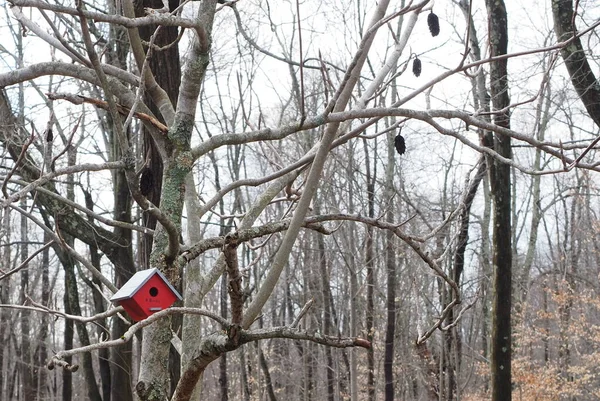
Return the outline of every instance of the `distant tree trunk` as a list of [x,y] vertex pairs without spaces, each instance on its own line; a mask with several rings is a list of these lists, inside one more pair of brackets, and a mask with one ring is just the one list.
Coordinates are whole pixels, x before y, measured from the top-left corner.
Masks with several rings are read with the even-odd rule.
[[[457,240],[457,247],[454,256],[452,272],[452,279],[460,288],[465,262],[465,254],[469,238],[469,227],[471,208],[480,184],[486,172],[486,165],[485,158],[482,157],[479,162],[479,166],[475,175],[471,181],[464,202],[464,207],[461,212],[459,220],[460,221],[459,234]],[[462,352],[462,340],[460,334],[460,324],[443,333],[445,335],[447,353],[446,356],[448,362],[446,375],[447,379],[446,400],[452,401],[456,399],[460,399],[458,392],[459,391],[457,374],[460,372],[460,356]],[[447,319],[447,324],[452,324],[457,317],[454,310],[451,310]]]
[[[357,267],[353,257],[348,267],[349,274],[350,300],[350,309],[349,313],[350,327],[350,336],[357,336],[359,327],[359,319],[358,314],[359,306],[358,299],[359,287]],[[355,347],[350,350],[350,365],[349,369],[350,381],[350,401],[358,401],[359,397],[358,372],[358,351]],[[349,152],[349,159],[346,173],[348,177],[348,183],[347,188],[349,203],[349,213],[355,213],[353,176],[355,167],[355,164],[353,156],[354,152]],[[355,231],[351,228],[348,233],[348,237],[349,243],[356,244]]]
[[251,369],[247,362],[246,357],[246,347],[242,347],[239,351],[240,355],[240,364],[242,387],[242,397],[243,401],[250,401],[251,399],[252,393],[248,378],[248,374],[247,369],[251,371]]
[[[329,335],[339,334],[332,332],[332,303],[330,293],[330,286],[327,256],[325,242],[323,235],[319,233],[315,233],[317,245],[317,252],[316,256],[317,260],[318,270],[313,273],[313,276],[321,278],[319,282],[315,283],[315,295],[317,292],[320,296],[320,306],[322,310],[322,315],[318,318],[322,325],[320,329],[324,334]],[[330,347],[326,347],[324,350],[327,364],[325,368],[326,372],[327,401],[334,401],[335,395],[335,384],[333,360],[332,352]],[[314,204],[314,211],[317,215],[321,214],[321,199],[316,198]]]
[[[482,295],[481,310],[482,316],[481,335],[480,339],[482,356],[487,359],[489,354],[488,344],[489,340],[489,303],[488,278],[492,273],[489,241],[490,209],[489,180],[484,174],[483,181],[484,207],[481,228],[482,235],[481,244],[481,270],[479,274],[485,279],[481,279],[480,290]],[[490,110],[490,97],[487,88],[484,69],[480,69],[476,76],[472,79],[474,110],[483,110],[482,117],[486,121],[491,123],[491,119],[488,114]],[[471,14],[468,0],[459,0],[458,4],[465,17],[469,24],[470,36],[469,47],[475,60],[482,60],[482,55],[475,23]],[[493,133],[480,130],[479,134],[482,143],[489,147],[493,146]],[[490,158],[485,158],[486,168],[494,161]],[[484,383],[484,390],[487,391],[489,387],[488,379]]]
[[[37,381],[37,399],[48,399],[49,395],[47,379],[48,373],[46,366],[48,359],[47,347],[46,343],[49,331],[48,323],[49,317],[47,314],[42,314],[40,318],[40,326],[37,346],[34,355],[34,375]],[[48,247],[42,253],[42,276],[41,299],[42,305],[49,307],[51,285],[49,276],[50,254]],[[44,232],[44,243],[48,243],[51,239],[48,233]]]
[[541,339],[543,346],[543,366],[547,365],[550,359],[550,324],[548,302],[548,293],[549,289],[546,279],[542,283],[542,288],[541,288],[543,300],[542,308],[543,316],[545,316],[544,321],[543,330],[542,334]]
[[[359,289],[358,279],[356,270],[355,268],[350,270],[350,307],[351,335],[355,337],[358,330],[358,307],[357,296]],[[350,397],[351,401],[357,401],[359,393],[358,374],[358,352],[354,347],[350,351]]]
[[[62,401],[72,401],[72,389],[73,375],[71,371],[66,369],[62,369]],[[72,349],[74,341],[74,325],[73,320],[65,319],[64,338],[64,349]],[[66,314],[73,314],[70,304],[68,291],[65,291],[63,297],[64,309]],[[65,362],[71,365],[72,363],[72,356],[65,357]]]
[[[102,399],[106,401],[110,400],[111,392],[111,376],[109,358],[110,360],[110,352],[108,348],[98,350],[98,364],[102,389]],[[102,283],[98,278],[94,276],[89,286],[91,291],[94,304],[94,310],[96,314],[101,313],[106,310],[106,306],[102,292]],[[101,257],[96,245],[89,245],[90,258],[92,265],[100,271],[101,267],[100,263]],[[106,319],[101,319],[96,322],[97,334],[100,339],[109,338],[109,331]],[[90,194],[86,191],[84,195],[86,207],[90,210],[94,210],[94,203]],[[93,219],[90,215],[89,220],[92,221]]]
[[[519,295],[519,310],[525,304],[527,297],[530,277],[536,251],[539,226],[542,220],[543,212],[541,202],[541,175],[533,175],[531,178],[531,212],[530,229],[526,252],[519,280],[522,288]],[[538,141],[543,142],[550,117],[549,110],[552,103],[550,85],[546,85],[543,94],[536,108],[536,127],[535,134]],[[541,170],[542,166],[542,150],[536,148],[532,168],[535,170]]]
[[[71,313],[78,316],[82,315],[80,304],[75,262],[71,256],[63,251],[57,243],[54,248],[64,269],[65,275],[65,291]],[[102,399],[97,385],[91,352],[86,352],[81,355],[81,365],[87,389],[87,400],[92,401],[101,401]],[[86,325],[80,321],[75,324],[80,344],[83,346],[90,345],[90,340]],[[66,176],[69,183],[67,186],[67,200],[75,201],[74,185],[75,179],[73,173]],[[68,165],[73,166],[76,162],[76,150],[72,145],[68,145],[67,154]],[[62,214],[54,216],[56,229],[60,231],[62,215],[71,212],[67,210]],[[66,242],[72,247],[74,247],[74,238],[66,234],[63,234]]]
[[[367,300],[366,313],[366,320],[367,340],[372,344],[374,337],[374,288],[375,284],[374,269],[374,230],[371,225],[367,225],[366,232],[365,257],[366,273]],[[366,139],[364,139],[363,144],[365,152],[366,184],[368,203],[368,217],[375,218],[375,198],[374,194],[375,188],[375,179],[376,175],[374,171],[372,173]],[[374,348],[370,347],[367,351],[367,379],[368,401],[375,401],[375,367]]]
[[[1,209],[2,221],[1,230],[5,236],[0,238],[2,246],[0,250],[1,261],[3,266],[11,266],[11,254],[9,245],[11,234],[10,208]],[[0,399],[9,399],[8,393],[4,390],[8,388],[7,381],[8,371],[4,371],[5,361],[10,357],[10,353],[7,347],[2,346],[0,349]],[[0,308],[0,341],[5,345],[8,341],[8,332],[10,312],[4,308]],[[5,304],[9,303],[10,280],[0,280],[0,303]]]
[[[323,333],[327,335],[333,335],[332,330],[332,303],[330,297],[329,286],[330,286],[328,269],[327,264],[327,257],[325,251],[325,242],[323,236],[320,234],[316,234],[317,236],[318,254],[320,270],[323,305],[323,315],[322,319],[323,323]],[[335,384],[333,360],[332,351],[331,347],[326,347],[325,350],[327,364],[326,368],[327,388],[327,397],[328,401],[334,401],[335,397]]]
[[[21,386],[23,398],[27,400],[36,400],[37,383],[33,381],[30,338],[30,324],[31,314],[27,311],[20,311],[21,346],[19,354],[20,358],[20,367],[19,371],[21,379]],[[25,263],[29,256],[29,240],[27,222],[27,217],[21,213],[20,220],[20,262]],[[30,293],[29,282],[29,265],[20,270],[20,280],[19,299],[21,306],[27,303],[27,297]],[[25,197],[20,203],[21,208],[27,210],[27,202]]]
[[267,361],[262,350],[260,346],[258,346],[259,358],[260,365],[262,370],[265,377],[265,384],[269,401],[277,401],[277,399],[272,383],[271,375],[269,369]]
[[[511,232],[511,183],[510,166],[488,158],[489,165],[491,189],[494,206],[493,247],[494,279],[494,293],[492,319],[491,375],[492,391],[492,401],[510,401],[512,396],[511,367],[511,316],[512,294],[512,255]],[[490,62],[490,90],[494,114],[494,124],[506,128],[510,128],[510,114],[507,108],[510,103],[508,91],[507,59]],[[492,57],[506,54],[508,41],[506,8],[503,0],[485,0],[488,12],[490,51]],[[511,158],[511,137],[495,133],[493,147],[497,153],[506,158]]]
[[[228,386],[227,363],[227,353],[221,355],[219,362],[219,384],[221,395],[220,397],[221,401],[228,401]],[[221,277],[220,299],[221,315],[222,317],[227,319],[228,315],[227,304],[228,291],[227,290],[227,273],[224,271]]]
[[[81,310],[79,300],[78,289],[75,272],[75,262],[71,259],[69,255],[62,255],[61,259],[65,272],[65,292],[69,293],[68,299],[72,313],[77,316],[81,316]],[[92,356],[90,352],[80,355],[83,374],[84,375],[87,389],[87,400],[92,401],[101,401],[102,399],[97,384],[93,366]],[[78,322],[76,325],[77,332],[81,345],[85,346],[90,344],[89,336],[86,328],[83,323]]]
[[[309,342],[304,344],[298,341],[297,344],[299,351],[303,358],[304,371],[303,400],[306,401],[311,401],[315,400],[315,394],[314,390],[315,386],[315,375],[314,373],[316,365],[316,359],[313,353],[315,350],[314,344]],[[308,302],[309,298],[309,294],[313,292],[310,274],[310,273],[303,274],[303,288],[310,290],[305,292],[306,294],[306,299],[304,299],[304,303]],[[308,320],[306,325],[308,330],[316,330],[316,327],[313,326],[311,320]]]

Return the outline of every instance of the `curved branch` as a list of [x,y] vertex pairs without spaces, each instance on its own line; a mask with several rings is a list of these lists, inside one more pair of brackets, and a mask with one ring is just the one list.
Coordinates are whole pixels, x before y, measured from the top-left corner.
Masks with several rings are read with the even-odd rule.
[[[133,224],[108,218],[85,207],[76,202],[70,200],[55,192],[51,191],[44,187],[38,185],[35,190],[53,198],[67,205],[84,213],[95,220],[112,227],[117,227],[140,232],[149,235],[153,235],[154,230],[146,227]],[[29,184],[28,182],[21,180],[10,178],[9,182],[18,184],[24,186]]]
[[[8,86],[32,80],[43,76],[52,75],[58,75],[80,79],[95,85],[99,85],[98,77],[93,69],[82,65],[56,61],[42,62],[21,68],[8,71],[0,74],[0,87]],[[139,86],[139,78],[133,74],[111,65],[102,64],[102,69],[106,74],[116,78],[127,84],[135,86]]]
[[125,311],[121,306],[113,308],[101,313],[86,317],[82,316],[69,314],[56,310],[51,309],[38,304],[34,306],[7,304],[0,304],[0,308],[23,310],[38,312],[58,316],[67,320],[71,320],[83,323],[89,323],[104,319]]
[[320,333],[311,332],[304,330],[296,329],[286,326],[276,327],[246,331],[241,332],[240,341],[242,344],[255,341],[268,339],[279,338],[300,340],[304,340],[336,348],[361,347],[367,349],[371,347],[370,342],[365,339],[358,337],[345,337],[325,335]]
[[79,172],[90,171],[99,171],[113,169],[120,169],[124,167],[124,163],[121,161],[116,161],[114,162],[107,162],[98,164],[88,163],[81,164],[70,166],[54,171],[48,172],[36,180],[24,186],[25,187],[9,196],[2,201],[2,205],[5,206],[10,203],[18,201],[21,197],[56,178],[63,175],[72,174]]
[[[123,26],[129,28],[136,28],[142,26],[152,25],[173,26],[195,29],[201,27],[197,22],[191,19],[184,18],[162,13],[154,13],[144,17],[134,18],[129,18],[114,14],[108,14],[87,10],[83,10],[83,16],[88,19],[99,22],[104,22]],[[34,8],[51,11],[57,13],[75,16],[79,16],[79,11],[76,9],[51,3],[35,0],[9,0],[9,3],[14,6]]]
[[135,334],[141,329],[150,325],[163,317],[181,313],[204,316],[214,320],[220,324],[224,328],[228,328],[231,324],[219,315],[203,309],[182,307],[171,307],[155,313],[149,317],[131,326],[120,338],[101,342],[67,350],[61,351],[55,354],[47,365],[50,370],[56,366],[60,366],[66,369],[72,368],[77,365],[71,365],[64,362],[65,358],[79,354],[95,350],[119,346],[131,340]]
[[[246,242],[252,239],[287,230],[292,219],[287,219],[277,222],[273,222],[260,226],[236,231],[236,243]],[[195,244],[185,251],[180,257],[182,262],[186,263],[194,259],[210,249],[223,248],[227,242],[226,236],[220,236],[204,239]],[[318,231],[325,234],[330,233],[317,223],[325,220],[319,219],[319,217],[309,217],[303,224],[304,227]]]

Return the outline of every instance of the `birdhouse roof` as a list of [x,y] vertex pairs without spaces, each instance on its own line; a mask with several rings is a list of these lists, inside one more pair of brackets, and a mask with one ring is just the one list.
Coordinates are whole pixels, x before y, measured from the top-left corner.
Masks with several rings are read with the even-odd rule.
[[112,302],[132,298],[154,275],[158,275],[161,279],[168,287],[173,294],[180,300],[182,299],[181,295],[178,292],[170,283],[162,273],[156,267],[151,269],[143,270],[136,273],[110,298]]

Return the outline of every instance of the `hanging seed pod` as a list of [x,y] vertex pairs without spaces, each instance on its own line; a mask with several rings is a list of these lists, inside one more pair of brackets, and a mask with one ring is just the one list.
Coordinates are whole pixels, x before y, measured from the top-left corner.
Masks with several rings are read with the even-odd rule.
[[406,150],[405,141],[405,140],[401,134],[399,133],[395,138],[395,147],[399,155],[400,155],[404,154]]
[[432,12],[429,13],[427,20],[428,25],[431,35],[434,37],[438,35],[440,31],[439,20],[438,16]]
[[413,63],[412,69],[413,73],[416,77],[419,77],[421,73],[421,60],[417,57],[414,58]]
[[146,167],[145,167],[140,177],[140,181],[139,188],[142,195],[147,196],[149,195],[153,188],[154,184],[154,180],[152,172],[150,168]]

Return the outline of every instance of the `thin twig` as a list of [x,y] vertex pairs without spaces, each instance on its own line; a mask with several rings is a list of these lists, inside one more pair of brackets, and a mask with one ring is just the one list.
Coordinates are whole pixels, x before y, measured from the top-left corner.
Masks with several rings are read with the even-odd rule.
[[51,240],[43,245],[42,247],[38,249],[24,261],[18,266],[0,276],[0,281],[8,277],[22,269],[26,267],[32,259],[33,259],[40,253],[51,246],[54,242],[55,241]]
[[299,324],[301,320],[311,307],[312,306],[314,302],[314,298],[311,298],[303,307],[290,326],[292,328],[296,328]]

